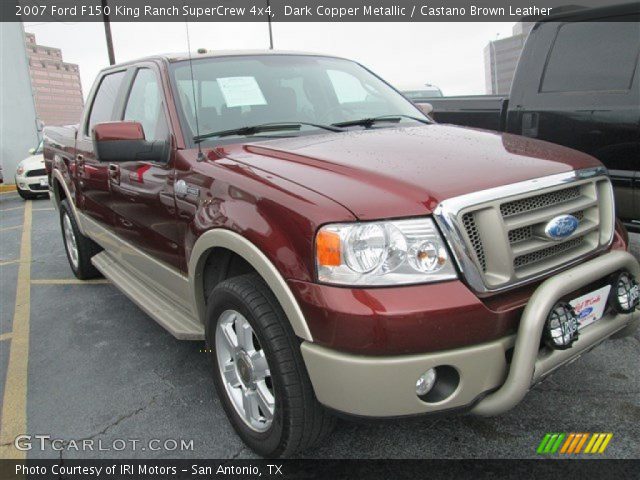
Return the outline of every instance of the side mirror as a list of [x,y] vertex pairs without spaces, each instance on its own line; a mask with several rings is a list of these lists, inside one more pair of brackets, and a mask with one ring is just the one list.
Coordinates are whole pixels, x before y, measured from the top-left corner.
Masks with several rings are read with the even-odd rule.
[[433,105],[430,103],[417,103],[416,105],[424,114],[429,116],[433,111]]
[[122,121],[120,122],[110,122],[98,124],[93,129],[92,134],[95,154],[99,161],[104,162],[152,161],[165,163],[169,160],[170,150],[170,144],[169,140],[159,141],[149,141],[145,139],[143,127],[139,122]]
[[36,152],[36,148],[30,148],[28,151],[29,155],[34,155]]

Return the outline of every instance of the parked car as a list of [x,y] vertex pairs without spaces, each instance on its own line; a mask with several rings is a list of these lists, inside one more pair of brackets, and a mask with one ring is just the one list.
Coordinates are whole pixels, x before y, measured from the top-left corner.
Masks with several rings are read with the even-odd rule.
[[4,183],[3,176],[3,172],[2,165],[0,165],[0,184]]
[[29,150],[30,156],[21,161],[17,167],[15,175],[15,182],[18,194],[25,200],[48,195],[49,191],[48,179],[43,154],[43,142],[41,141],[37,147]]
[[427,102],[433,98],[442,98],[443,96],[442,92],[439,87],[426,83],[424,84],[417,84],[405,85],[400,88],[402,94],[409,99],[415,102]]
[[64,243],[71,269],[80,280],[103,274],[176,338],[205,341],[216,389],[235,432],[259,455],[287,456],[319,442],[334,426],[333,412],[364,418],[409,416],[459,411],[495,416],[516,406],[534,384],[614,334],[631,334],[637,325],[639,263],[628,253],[625,229],[615,221],[611,183],[599,161],[589,155],[549,143],[512,135],[435,124],[388,84],[355,62],[328,56],[272,51],[206,53],[193,58],[183,54],[151,57],[105,68],[98,76],[78,127],[45,129],[45,153],[53,199],[59,210]]
[[580,150],[596,157],[608,168],[614,187],[617,213],[630,231],[640,232],[640,68],[638,62],[640,51],[640,3],[573,11],[550,17],[536,24],[529,35],[519,61],[509,96],[456,97],[428,100],[433,107],[432,117],[439,122],[504,131],[548,141]]

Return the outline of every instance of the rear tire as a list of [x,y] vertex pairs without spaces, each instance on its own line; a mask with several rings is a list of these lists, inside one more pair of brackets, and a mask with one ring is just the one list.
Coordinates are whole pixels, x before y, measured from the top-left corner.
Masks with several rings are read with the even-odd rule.
[[[311,447],[330,433],[335,424],[335,419],[316,399],[300,350],[300,342],[293,332],[288,320],[273,293],[258,274],[253,273],[224,280],[211,292],[208,301],[205,331],[208,354],[212,362],[215,387],[231,424],[245,443],[259,455],[267,457],[286,457]],[[260,392],[260,383],[265,386],[260,366],[249,359],[260,356],[267,361],[261,365],[268,372],[267,393]],[[257,400],[258,408],[253,409],[247,397],[253,393],[259,397],[273,399],[273,404]],[[235,335],[239,328],[250,334],[249,338]],[[258,413],[254,417],[245,413],[250,410]],[[248,346],[246,353],[243,344]]]
[[91,262],[91,258],[102,250],[100,246],[87,237],[81,234],[70,206],[68,200],[65,199],[60,202],[60,220],[63,237],[63,241],[69,264],[74,274],[78,279],[85,280],[95,278],[101,276],[100,272],[95,268]]

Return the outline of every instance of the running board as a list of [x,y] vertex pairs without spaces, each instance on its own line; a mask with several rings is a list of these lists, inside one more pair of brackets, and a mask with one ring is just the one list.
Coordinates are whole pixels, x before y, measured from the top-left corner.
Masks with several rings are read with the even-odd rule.
[[124,265],[118,262],[104,250],[90,259],[94,266],[121,291],[150,316],[177,339],[186,340],[204,340],[204,328],[191,313],[165,299],[159,292]]

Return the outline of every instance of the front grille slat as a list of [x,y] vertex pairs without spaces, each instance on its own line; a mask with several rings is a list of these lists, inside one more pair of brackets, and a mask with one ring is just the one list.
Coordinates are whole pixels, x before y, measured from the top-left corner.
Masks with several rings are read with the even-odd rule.
[[474,214],[469,213],[463,216],[463,223],[468,235],[477,258],[483,272],[486,271],[486,259],[482,242],[479,232],[476,225]]
[[505,203],[500,206],[500,210],[503,217],[508,217],[525,212],[529,212],[550,206],[560,204],[571,200],[580,197],[580,187],[576,186],[567,189],[554,191],[549,193],[537,195],[523,199]]
[[514,267],[517,269],[546,260],[559,254],[582,245],[584,241],[584,237],[578,237],[571,240],[548,247],[547,248],[519,256],[514,259]]

